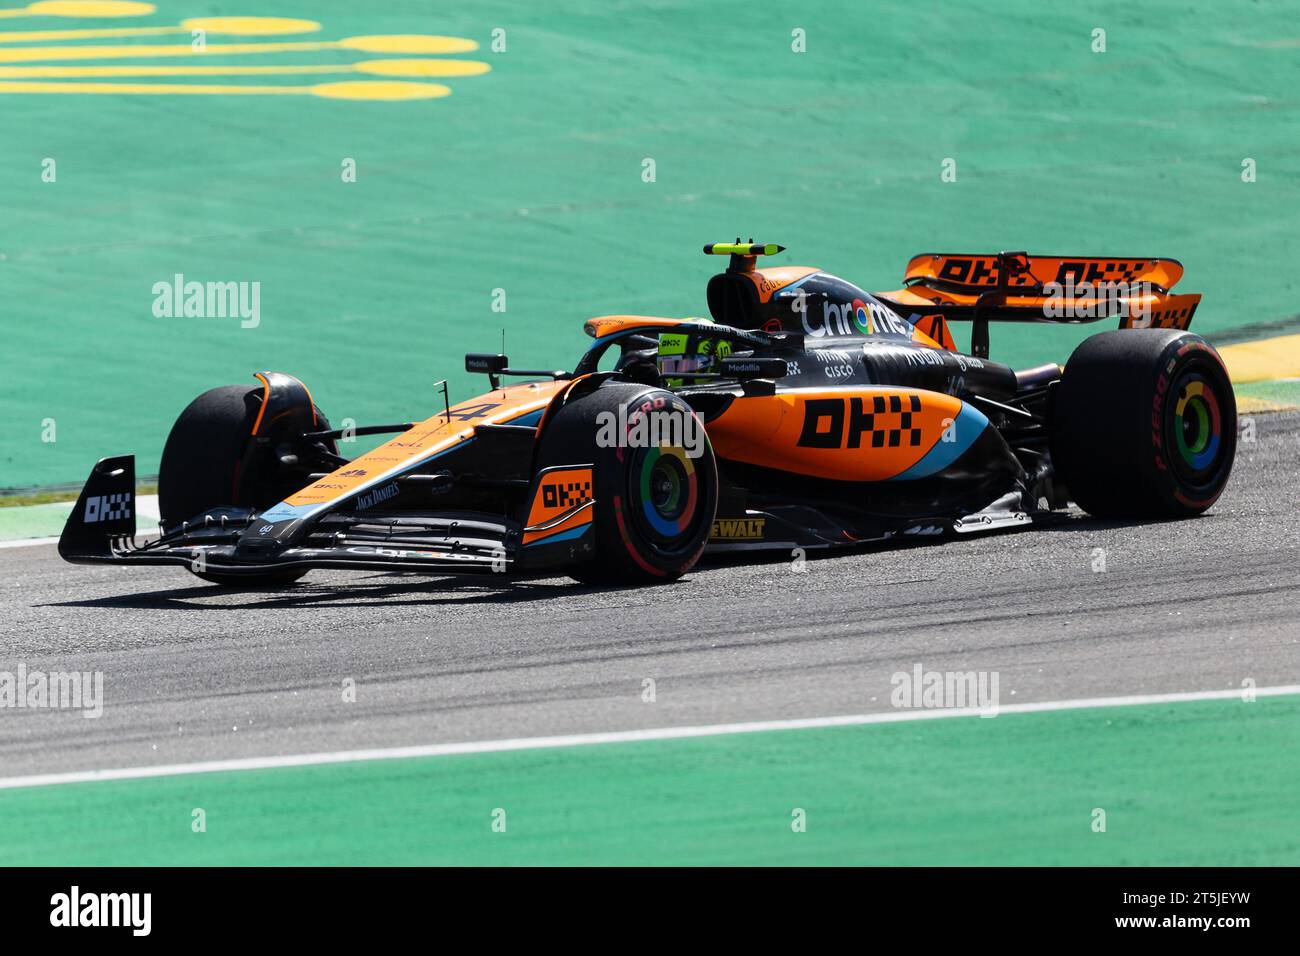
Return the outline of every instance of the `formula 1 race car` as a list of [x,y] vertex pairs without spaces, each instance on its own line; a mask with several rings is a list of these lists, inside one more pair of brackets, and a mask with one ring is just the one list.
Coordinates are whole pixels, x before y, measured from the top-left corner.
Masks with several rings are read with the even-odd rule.
[[[705,253],[729,255],[729,266],[707,284],[711,319],[605,316],[584,324],[594,341],[571,372],[513,370],[504,355],[470,353],[465,369],[488,376],[489,392],[445,407],[421,422],[352,428],[354,435],[396,433],[390,441],[349,461],[336,444],[349,430],[332,428],[301,381],[283,373],[258,372],[260,387],[228,386],[202,393],[181,413],[165,445],[159,474],[160,538],[136,543],[134,457],[103,458],[94,468],[59,541],[67,561],[179,565],[222,584],[284,584],[315,568],[571,575],[586,582],[656,582],[678,578],[708,550],[829,548],[915,535],[963,533],[1029,525],[1074,503],[1096,517],[1164,518],[1196,515],[1213,505],[1227,482],[1237,445],[1234,391],[1216,350],[1187,328],[1201,296],[1171,294],[1183,267],[1170,259],[948,254],[922,254],[908,262],[902,289],[874,294],[812,267],[757,268],[758,259],[783,247],[738,242],[705,246]],[[989,322],[1078,322],[1118,316],[1121,328],[1086,338],[1066,363],[1017,370],[989,360]],[[949,326],[954,321],[972,322],[970,354],[957,351]],[[506,386],[506,375],[533,380]]]

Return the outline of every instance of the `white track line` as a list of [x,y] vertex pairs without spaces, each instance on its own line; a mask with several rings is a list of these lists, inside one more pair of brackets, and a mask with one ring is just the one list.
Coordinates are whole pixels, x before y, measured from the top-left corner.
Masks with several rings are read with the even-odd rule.
[[35,538],[21,539],[6,541],[0,541],[0,549],[19,548],[57,544],[59,537],[44,537],[42,538]]
[[[49,545],[56,545],[61,538],[56,537],[50,537],[23,539],[8,541],[0,541],[0,549],[15,548]],[[142,532],[138,532],[134,539],[138,546],[154,540],[157,533],[156,529],[151,528]]]
[[[368,761],[532,750],[605,744],[680,739],[776,731],[871,725],[933,719],[986,716],[980,708],[905,710],[880,713],[594,733],[357,750],[321,753],[232,759],[191,763],[45,774],[0,779],[0,789],[9,789],[114,780],[141,779],[204,773],[257,770]],[[1017,714],[1199,701],[1241,699],[1242,690],[1234,689],[1013,704],[998,708],[998,714]],[[1300,684],[1256,689],[1256,697],[1282,696],[1300,694]]]

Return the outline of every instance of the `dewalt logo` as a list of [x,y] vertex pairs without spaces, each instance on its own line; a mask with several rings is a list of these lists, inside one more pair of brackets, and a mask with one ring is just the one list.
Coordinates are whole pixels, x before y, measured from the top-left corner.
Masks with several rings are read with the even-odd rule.
[[711,540],[762,540],[765,533],[765,518],[753,518],[751,519],[718,519],[713,522],[710,536]]

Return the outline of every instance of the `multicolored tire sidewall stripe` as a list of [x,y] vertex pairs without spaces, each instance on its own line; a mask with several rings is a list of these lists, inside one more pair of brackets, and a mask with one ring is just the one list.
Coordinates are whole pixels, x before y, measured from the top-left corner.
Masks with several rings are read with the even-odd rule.
[[1183,377],[1176,388],[1176,400],[1174,410],[1174,435],[1176,448],[1184,465],[1196,473],[1202,473],[1211,466],[1221,445],[1222,413],[1212,385],[1199,374],[1192,373]]
[[693,461],[681,447],[655,447],[646,450],[640,461],[636,479],[639,485],[641,511],[650,528],[665,539],[674,539],[688,531],[695,516],[699,500],[698,479]]

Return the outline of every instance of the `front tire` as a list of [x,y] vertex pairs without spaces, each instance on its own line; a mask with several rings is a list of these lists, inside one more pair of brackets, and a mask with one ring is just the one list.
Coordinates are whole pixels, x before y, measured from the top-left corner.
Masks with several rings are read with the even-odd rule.
[[1223,362],[1208,342],[1194,334],[1169,328],[1109,331],[1088,338],[1072,353],[1054,397],[1052,459],[1072,498],[1084,510],[1097,517],[1189,517],[1204,512],[1218,499],[1228,480],[1235,455],[1237,432],[1235,396]]
[[[593,463],[595,559],[570,570],[571,576],[584,583],[604,585],[666,583],[681,577],[696,563],[708,541],[717,506],[718,480],[715,457],[702,423],[686,403],[669,391],[645,385],[618,383],[603,386],[562,406],[547,425],[542,464]],[[669,439],[656,445],[645,445],[634,438],[638,416],[657,417]]]
[[[158,485],[160,513],[164,527],[169,529],[214,508],[237,505],[261,509],[280,501],[285,483],[263,462],[251,474],[244,472],[248,446],[260,406],[261,390],[238,384],[211,389],[197,397],[181,413],[168,436],[161,460]],[[307,573],[306,569],[284,569],[255,574],[230,575],[190,570],[197,576],[210,582],[233,587],[277,586],[292,583]]]

